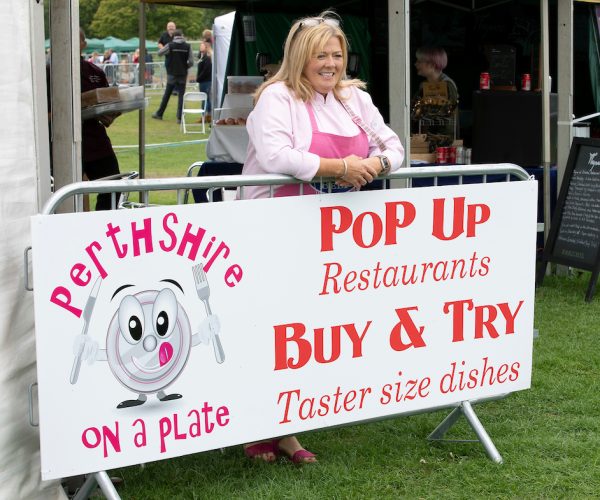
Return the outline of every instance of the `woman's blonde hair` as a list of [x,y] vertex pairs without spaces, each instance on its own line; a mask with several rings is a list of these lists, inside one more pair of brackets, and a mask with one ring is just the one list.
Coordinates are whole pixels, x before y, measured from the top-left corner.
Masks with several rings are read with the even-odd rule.
[[286,39],[283,60],[280,68],[275,75],[257,89],[254,98],[256,103],[266,87],[277,82],[283,82],[293,91],[297,98],[305,102],[311,99],[314,95],[315,91],[303,72],[310,58],[322,51],[329,40],[334,36],[339,39],[342,50],[343,65],[333,92],[337,99],[347,99],[349,95],[342,95],[342,90],[350,86],[365,87],[365,83],[358,79],[344,80],[348,58],[348,40],[339,25],[339,17],[333,11],[324,11],[318,16],[299,19],[293,23]]

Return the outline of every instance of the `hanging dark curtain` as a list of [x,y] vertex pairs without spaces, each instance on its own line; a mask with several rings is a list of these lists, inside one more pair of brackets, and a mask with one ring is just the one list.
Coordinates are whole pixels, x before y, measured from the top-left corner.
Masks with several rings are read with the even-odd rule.
[[[600,7],[596,6],[590,6],[589,36],[589,43],[588,48],[589,54],[589,63],[592,93],[596,112],[600,112],[600,43]],[[600,121],[600,117],[595,119]]]

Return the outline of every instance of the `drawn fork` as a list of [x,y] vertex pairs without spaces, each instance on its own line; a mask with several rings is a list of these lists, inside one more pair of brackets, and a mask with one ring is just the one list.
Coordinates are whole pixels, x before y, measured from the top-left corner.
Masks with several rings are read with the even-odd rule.
[[[195,286],[199,298],[204,303],[207,315],[211,315],[212,314],[209,302],[210,292],[209,284],[203,268],[203,263],[196,265],[192,268]],[[225,359],[224,351],[220,341],[219,333],[217,330],[212,337],[212,342],[216,360],[219,363],[223,363]]]

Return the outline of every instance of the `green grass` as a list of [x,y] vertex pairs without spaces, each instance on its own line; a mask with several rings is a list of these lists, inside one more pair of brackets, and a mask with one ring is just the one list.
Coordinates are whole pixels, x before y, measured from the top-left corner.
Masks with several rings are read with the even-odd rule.
[[[206,127],[206,134],[184,134],[176,122],[176,116],[177,96],[171,96],[168,106],[163,116],[163,120],[152,119],[151,114],[158,109],[162,95],[162,90],[153,90],[146,93],[149,98],[149,103],[145,115],[145,140],[147,147],[145,153],[145,178],[184,177],[188,168],[193,162],[206,160],[206,144],[186,144],[185,141],[193,141],[208,138],[210,127]],[[122,114],[111,126],[108,132],[118,157],[121,172],[132,171],[139,171],[139,155],[137,147],[124,149],[118,146],[138,145],[139,113],[135,112]],[[176,193],[170,191],[150,193],[150,203],[167,204],[176,204]],[[187,91],[197,90],[197,86],[189,84]],[[172,145],[157,147],[152,145],[170,143]]]
[[[532,389],[509,395],[506,399],[475,406],[476,412],[504,459],[503,466],[492,463],[479,443],[430,443],[425,439],[448,412],[438,412],[314,432],[302,436],[302,444],[319,455],[319,464],[297,468],[286,462],[274,464],[252,463],[244,457],[240,446],[162,461],[110,471],[111,475],[125,478],[118,491],[123,499],[280,499],[313,498],[339,499],[354,498],[423,498],[434,499],[511,498],[576,499],[600,498],[600,391],[599,376],[600,356],[599,339],[600,296],[588,304],[584,300],[589,272],[572,277],[548,277],[536,294],[535,326],[541,333],[535,342]],[[193,144],[174,147],[150,148],[146,151],[146,177],[182,177],[192,162],[206,158],[204,145]],[[149,118],[160,102],[161,92],[153,93],[147,112],[147,144],[182,141],[204,137],[199,135],[183,135],[175,121],[175,97],[171,102],[162,122]],[[138,113],[128,113],[119,118],[109,130],[114,145],[137,144]],[[122,171],[137,170],[137,149],[118,152]],[[475,438],[468,425],[461,421],[448,435],[453,438]],[[175,203],[175,193],[162,193],[150,200],[159,203]]]
[[[541,335],[535,340],[532,389],[509,395],[506,399],[475,406],[475,410],[505,460],[503,465],[492,464],[479,443],[430,443],[425,439],[448,412],[438,412],[309,433],[302,436],[302,444],[319,455],[319,464],[299,467],[283,462],[275,464],[252,463],[244,457],[241,447],[203,453],[116,470],[109,473],[125,478],[118,490],[124,499],[280,499],[313,498],[339,499],[354,498],[410,498],[447,499],[500,498],[581,499],[600,498],[600,394],[598,380],[600,361],[598,318],[600,314],[600,296],[587,305],[584,300],[589,272],[575,277],[549,277],[537,291],[535,321]],[[461,420],[447,436],[454,438],[475,438],[467,424]]]

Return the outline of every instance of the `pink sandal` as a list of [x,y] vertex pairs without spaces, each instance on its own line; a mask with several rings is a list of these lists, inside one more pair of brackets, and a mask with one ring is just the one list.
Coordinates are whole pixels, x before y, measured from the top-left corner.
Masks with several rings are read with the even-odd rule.
[[303,449],[297,450],[293,455],[289,455],[283,449],[279,447],[279,439],[274,439],[272,443],[273,443],[273,449],[277,450],[276,454],[283,453],[293,464],[299,465],[311,463],[315,463],[316,461],[306,459],[312,458],[316,458],[316,455],[307,450]]
[[296,451],[291,457],[287,457],[291,460],[291,462],[298,465],[312,463],[316,462],[316,460],[312,461],[307,459],[316,457],[316,455],[304,449]]
[[[253,459],[261,459],[267,462],[273,462],[276,460],[279,453],[279,449],[274,441],[262,441],[264,442],[259,442],[244,448],[244,452],[247,457]],[[273,459],[265,459],[261,456],[269,453],[273,454]]]

